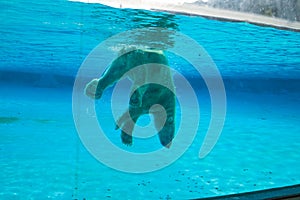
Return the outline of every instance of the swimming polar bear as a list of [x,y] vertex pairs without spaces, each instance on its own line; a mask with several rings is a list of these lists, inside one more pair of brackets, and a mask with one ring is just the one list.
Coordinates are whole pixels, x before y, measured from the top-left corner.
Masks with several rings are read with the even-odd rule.
[[[162,51],[139,49],[135,48],[134,50],[127,51],[114,60],[99,79],[94,79],[86,85],[85,94],[89,97],[95,99],[100,99],[105,89],[119,80],[127,73],[127,77],[131,80],[133,84],[131,89],[131,93],[128,110],[116,121],[116,130],[120,128],[122,142],[127,145],[132,145],[132,133],[136,122],[141,115],[146,114],[153,114],[154,118],[155,127],[158,133],[161,144],[165,147],[170,148],[174,136],[175,126],[175,92],[172,74],[168,64],[167,58]],[[163,65],[166,67],[158,67],[158,65]],[[164,110],[160,107],[156,105],[163,106]]]

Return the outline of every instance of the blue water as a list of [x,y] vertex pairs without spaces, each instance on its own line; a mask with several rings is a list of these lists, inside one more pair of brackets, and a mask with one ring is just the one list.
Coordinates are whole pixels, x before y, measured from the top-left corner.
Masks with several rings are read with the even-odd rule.
[[[299,111],[300,93],[300,33],[287,31],[241,23],[223,22],[195,17],[126,9],[118,10],[95,4],[76,3],[63,0],[51,1],[41,0],[37,2],[22,0],[0,1],[0,164],[0,199],[129,199],[183,199],[216,196],[278,187],[300,183],[300,125]],[[220,138],[212,152],[202,160],[197,156],[210,120],[210,102],[209,95],[202,79],[187,62],[172,54],[168,54],[170,66],[179,71],[190,81],[200,100],[201,114],[201,121],[196,138],[184,155],[170,166],[152,173],[140,174],[130,174],[114,170],[98,162],[85,148],[79,140],[72,116],[72,88],[77,71],[85,58],[99,43],[116,34],[135,28],[153,27],[154,26],[179,31],[194,39],[205,49],[215,62],[222,76],[225,86],[227,98],[227,112],[225,125]],[[114,143],[129,151],[160,146],[157,138],[147,144],[136,142],[132,148],[122,146],[118,131],[114,131],[113,120],[103,119]],[[111,90],[107,90],[102,99],[96,103],[96,107],[103,107],[102,116],[110,115],[110,98]]]

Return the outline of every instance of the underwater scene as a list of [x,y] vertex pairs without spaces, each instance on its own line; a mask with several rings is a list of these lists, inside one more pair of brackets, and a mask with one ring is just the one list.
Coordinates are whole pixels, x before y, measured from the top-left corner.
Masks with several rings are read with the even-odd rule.
[[172,13],[130,9],[118,9],[98,4],[63,0],[49,1],[10,0],[0,2],[0,193],[0,199],[188,199],[205,198],[256,191],[300,184],[300,32],[284,30],[241,22],[233,22]]

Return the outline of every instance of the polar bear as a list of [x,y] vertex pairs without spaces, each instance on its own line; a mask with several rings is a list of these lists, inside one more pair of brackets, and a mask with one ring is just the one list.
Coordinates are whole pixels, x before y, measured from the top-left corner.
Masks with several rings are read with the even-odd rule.
[[[161,144],[165,147],[170,148],[174,136],[175,128],[175,92],[173,78],[169,67],[157,67],[157,64],[161,65],[168,66],[168,62],[166,57],[163,52],[158,50],[140,49],[137,48],[121,54],[118,58],[114,60],[99,79],[94,79],[86,85],[85,94],[89,97],[95,99],[101,98],[103,91],[108,87],[112,85],[123,77],[127,72],[127,76],[132,82],[131,94],[129,102],[128,110],[120,117],[116,123],[116,130],[120,128],[122,142],[127,145],[132,145],[132,133],[136,122],[141,115],[146,114],[153,114],[154,118],[155,127],[158,133]],[[164,109],[155,109],[155,105],[163,106]],[[132,74],[130,70],[136,67],[140,67],[136,70],[132,70]],[[160,82],[164,84],[156,84]]]

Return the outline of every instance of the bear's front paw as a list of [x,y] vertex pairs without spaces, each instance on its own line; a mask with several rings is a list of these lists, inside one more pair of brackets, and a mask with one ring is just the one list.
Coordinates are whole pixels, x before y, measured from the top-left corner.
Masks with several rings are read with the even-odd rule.
[[131,146],[132,144],[132,136],[127,134],[128,133],[126,133],[122,131],[121,137],[123,144],[128,145],[126,146]]
[[102,93],[103,91],[98,88],[99,80],[100,79],[94,79],[86,85],[85,90],[85,94],[89,97],[93,99],[100,99],[102,95]]

